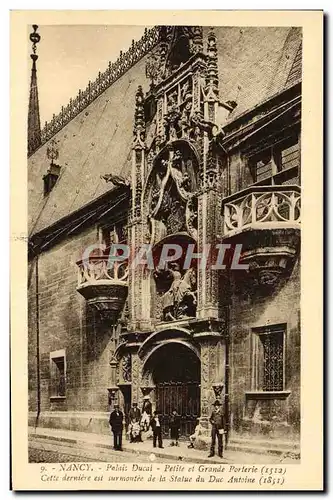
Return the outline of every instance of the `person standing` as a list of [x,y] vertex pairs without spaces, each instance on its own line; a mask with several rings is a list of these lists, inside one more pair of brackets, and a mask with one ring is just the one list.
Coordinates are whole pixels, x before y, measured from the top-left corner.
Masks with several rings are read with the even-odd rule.
[[171,441],[171,446],[179,446],[178,439],[179,441],[180,421],[180,417],[178,414],[176,409],[173,409],[170,418],[169,424]]
[[129,413],[129,420],[130,438],[130,442],[142,442],[141,433],[140,423],[141,419],[141,413],[139,408],[138,407],[136,402],[133,402],[132,408],[131,409]]
[[152,415],[152,404],[151,404],[149,396],[145,396],[144,398],[142,410],[141,423],[141,428],[143,432],[147,432],[149,428]]
[[218,455],[221,459],[223,456],[223,438],[225,423],[224,415],[222,410],[220,401],[216,400],[214,404],[214,408],[210,418],[210,422],[212,426],[211,435],[211,445],[209,457],[213,457],[215,453],[215,449],[216,437],[218,442]]
[[162,435],[162,423],[161,416],[159,412],[155,411],[152,418],[150,423],[153,433],[153,447],[156,447],[156,443],[158,440],[158,446],[159,448],[163,448]]
[[118,404],[114,404],[114,410],[112,411],[110,415],[109,422],[114,438],[114,450],[121,451],[122,451],[122,443],[123,421],[123,414],[120,409]]

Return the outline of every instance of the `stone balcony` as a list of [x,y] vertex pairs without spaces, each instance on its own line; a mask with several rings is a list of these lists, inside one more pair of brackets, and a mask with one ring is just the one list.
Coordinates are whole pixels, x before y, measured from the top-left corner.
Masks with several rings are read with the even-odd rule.
[[77,261],[78,271],[78,283],[77,290],[86,300],[88,304],[96,309],[101,317],[113,321],[117,318],[124,306],[128,291],[128,265],[127,261],[108,263],[108,256],[98,256],[94,257],[90,257],[88,261]]
[[260,283],[265,284],[273,284],[279,275],[287,271],[298,253],[300,239],[301,201],[300,186],[252,186],[224,199],[222,203],[223,229],[223,243],[242,244],[241,263],[249,263],[249,271],[258,274]]

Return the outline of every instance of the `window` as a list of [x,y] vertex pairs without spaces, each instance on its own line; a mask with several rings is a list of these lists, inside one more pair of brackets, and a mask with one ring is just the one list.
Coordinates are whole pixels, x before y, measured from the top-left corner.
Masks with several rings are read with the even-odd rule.
[[299,163],[299,146],[297,136],[292,136],[287,139],[277,143],[258,153],[249,158],[249,164],[253,180],[253,182],[258,183],[262,182],[266,184],[281,184],[285,179],[287,170],[290,172],[297,183],[297,179]]
[[65,398],[66,394],[66,365],[65,350],[58,351],[50,352],[50,398]]
[[57,165],[53,163],[51,163],[47,172],[43,177],[44,185],[44,196],[46,196],[51,192],[55,185],[57,181],[60,174],[60,166]]
[[253,329],[252,374],[252,389],[256,391],[267,391],[272,392],[284,390],[284,354],[285,332],[285,325],[276,325],[271,327]]
[[279,171],[288,169],[294,167],[298,167],[298,163],[299,145],[292,138],[285,142],[284,142],[282,146],[278,152],[276,160],[278,165],[278,169]]
[[126,235],[126,231],[124,225],[119,223],[120,224],[109,226],[104,226],[100,228],[100,242],[106,245],[105,253],[108,254],[110,250],[111,244],[126,244],[127,240]]

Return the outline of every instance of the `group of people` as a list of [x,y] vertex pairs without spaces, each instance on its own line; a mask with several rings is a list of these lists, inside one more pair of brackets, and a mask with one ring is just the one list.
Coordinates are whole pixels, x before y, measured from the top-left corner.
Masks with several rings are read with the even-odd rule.
[[[152,405],[148,398],[145,398],[141,413],[136,402],[134,402],[128,414],[127,434],[131,443],[136,442],[142,442],[142,432],[148,433],[151,428],[154,448],[158,444],[158,448],[163,448],[162,427],[162,416],[157,410],[152,413]],[[109,421],[114,437],[114,450],[122,450],[122,439],[124,414],[120,409],[118,404],[114,404],[114,410],[111,412]],[[180,415],[178,415],[175,408],[171,414],[169,421],[170,434],[171,440],[171,446],[178,446],[180,426]]]
[[[129,412],[128,417],[128,433],[130,442],[142,442],[142,432],[147,432],[151,429],[153,436],[153,448],[158,444],[158,448],[163,448],[162,425],[162,415],[157,411],[152,412],[152,405],[148,398],[145,398],[142,413],[135,402]],[[225,419],[221,403],[216,399],[209,421],[212,427],[211,432],[211,444],[209,457],[213,457],[215,453],[216,440],[218,445],[218,456],[223,458],[223,435],[225,431]],[[122,451],[122,440],[124,415],[120,409],[118,404],[114,404],[114,410],[111,412],[109,421],[114,437],[114,449]],[[169,426],[171,442],[170,446],[179,446],[179,440],[181,417],[174,408],[169,418]],[[190,441],[189,448],[194,448],[196,441],[203,435],[204,429],[199,422],[195,429],[194,434],[190,436]]]

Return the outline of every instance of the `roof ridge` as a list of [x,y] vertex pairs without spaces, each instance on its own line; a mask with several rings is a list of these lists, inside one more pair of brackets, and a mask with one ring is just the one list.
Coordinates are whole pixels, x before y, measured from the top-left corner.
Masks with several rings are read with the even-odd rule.
[[159,27],[156,26],[150,29],[146,28],[143,36],[136,42],[132,41],[130,48],[125,52],[120,51],[120,55],[114,63],[109,62],[108,67],[103,73],[99,72],[97,77],[94,82],[89,81],[88,85],[84,91],[79,90],[78,94],[74,99],[70,99],[69,103],[66,107],[62,106],[60,113],[54,116],[50,122],[46,122],[41,132],[41,144],[42,146],[98,97],[117,80],[124,74],[156,45],[159,39]]

